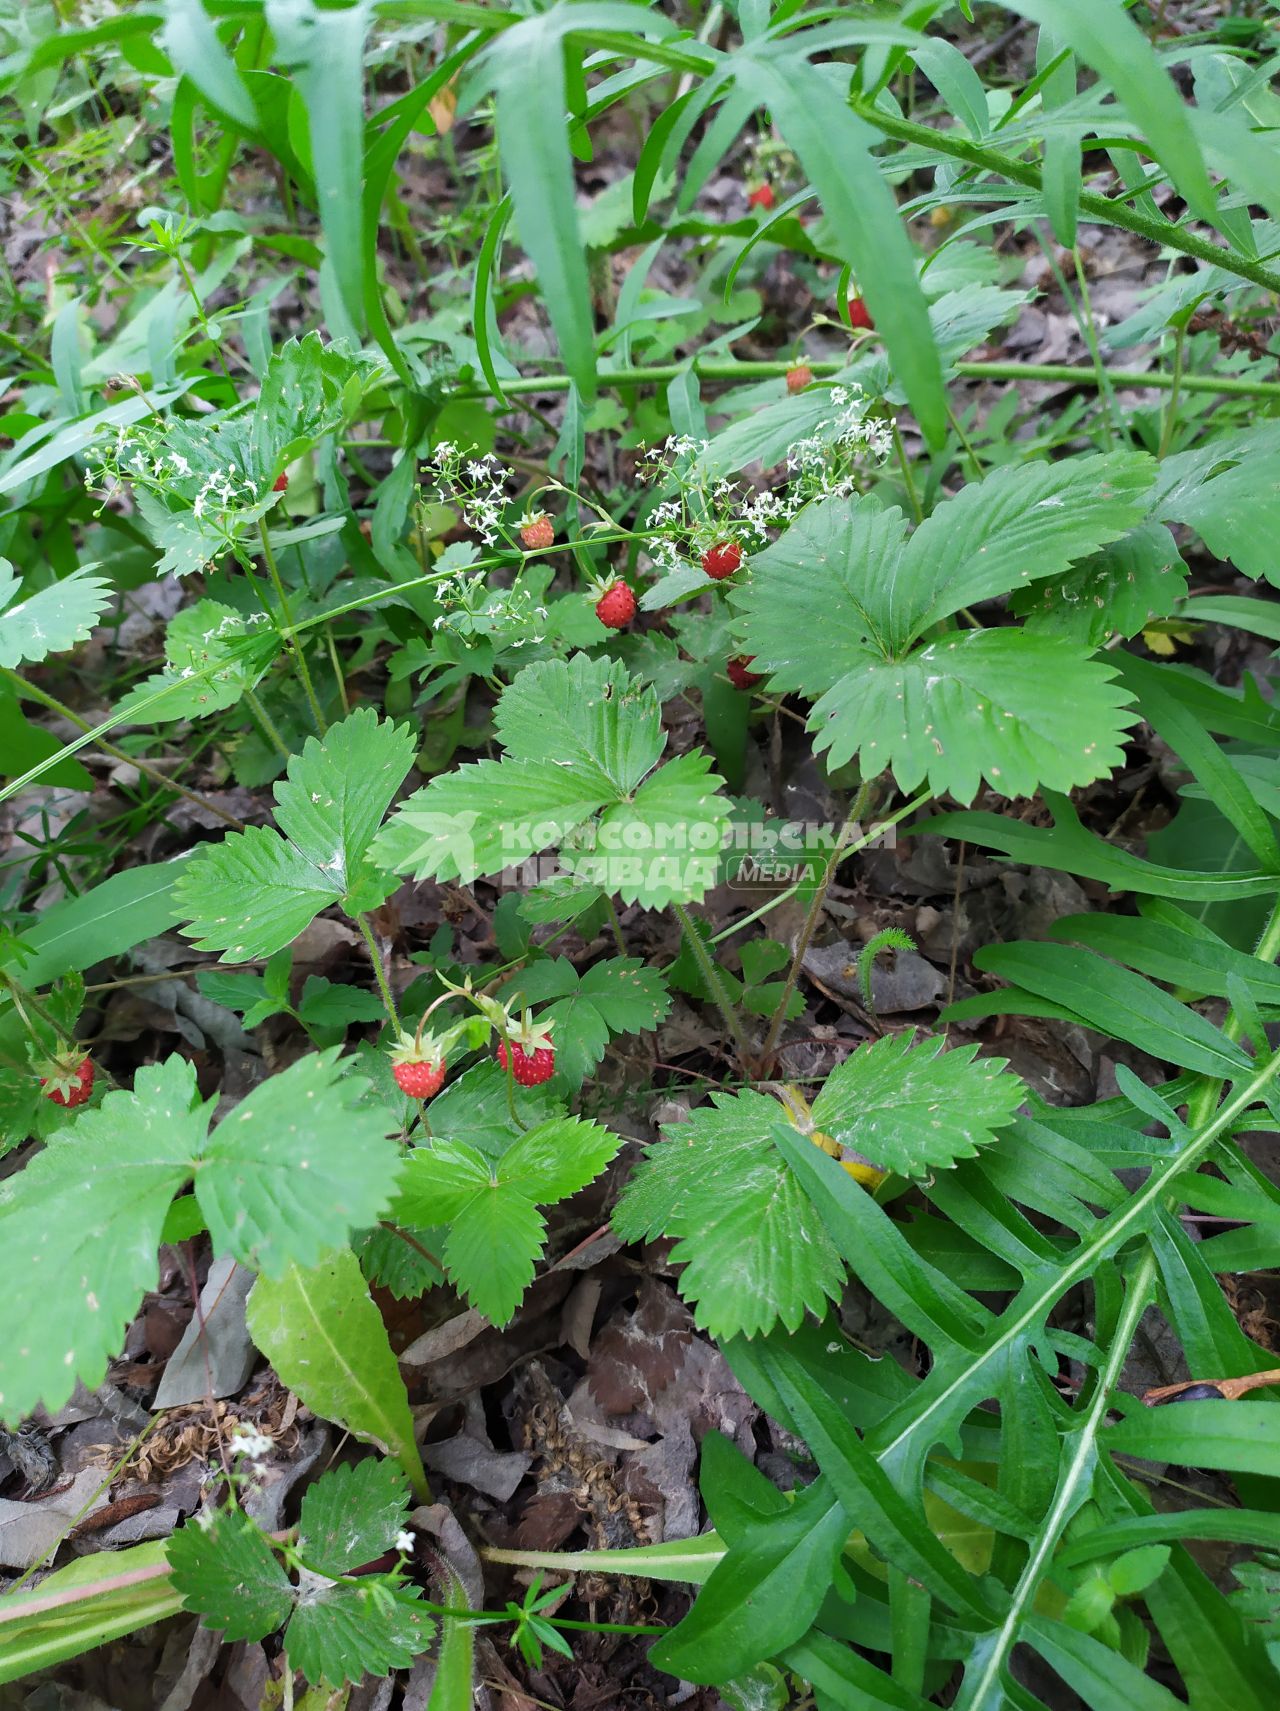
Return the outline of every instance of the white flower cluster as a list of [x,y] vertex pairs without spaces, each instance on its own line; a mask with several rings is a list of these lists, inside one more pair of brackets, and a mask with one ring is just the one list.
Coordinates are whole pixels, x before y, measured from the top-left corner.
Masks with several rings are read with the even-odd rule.
[[501,638],[504,645],[514,648],[540,643],[544,638],[541,628],[548,616],[547,611],[520,583],[509,589],[488,587],[484,573],[461,574],[440,582],[435,591],[444,609],[433,621],[434,630],[447,630],[464,637],[488,636]]
[[640,465],[640,480],[675,491],[649,512],[648,525],[663,536],[649,549],[658,569],[668,572],[720,542],[735,541],[746,551],[759,550],[811,500],[827,497],[843,497],[857,491],[867,465],[882,462],[892,451],[891,429],[884,421],[868,415],[871,401],[854,385],[829,389],[830,410],[804,439],[793,443],[781,468],[782,479],[775,486],[758,488],[711,474],[708,442],[687,435],[671,436]]
[[489,546],[497,545],[504,533],[500,524],[506,504],[506,470],[491,453],[475,458],[447,440],[434,447],[429,460],[434,491],[441,503],[459,505],[465,526],[474,531]]
[[233,1454],[240,1456],[251,1462],[256,1462],[264,1460],[271,1455],[275,1447],[274,1440],[267,1435],[257,1432],[242,1422],[237,1425],[230,1441],[230,1448]]
[[228,533],[241,512],[258,506],[269,490],[259,488],[232,458],[203,469],[170,445],[171,435],[149,424],[118,427],[113,439],[91,451],[86,458],[85,482],[88,489],[101,495],[104,504],[127,485],[154,494],[171,507],[174,500],[189,508],[194,517]]

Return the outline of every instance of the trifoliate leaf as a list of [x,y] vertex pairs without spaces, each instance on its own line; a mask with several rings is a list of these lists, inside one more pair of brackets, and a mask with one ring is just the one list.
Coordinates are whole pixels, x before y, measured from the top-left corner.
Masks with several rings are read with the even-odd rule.
[[67,649],[88,637],[111,598],[111,585],[104,579],[91,575],[87,567],[14,603],[20,582],[10,560],[0,559],[0,667],[15,668],[24,662],[39,662],[51,654]]
[[932,792],[970,802],[985,778],[1002,796],[1032,795],[1038,786],[1064,791],[1106,775],[1121,763],[1123,734],[1139,715],[1128,710],[1129,693],[1115,683],[1116,672],[1072,643],[1010,629],[954,632],[898,661],[883,661],[869,652],[815,703],[809,720],[818,750],[829,750],[828,766],[837,767],[859,753],[868,772],[890,767],[902,791],[911,792],[927,779]]
[[1171,615],[1186,590],[1187,569],[1166,527],[1148,522],[1071,569],[1060,579],[1026,588],[1010,600],[1011,610],[1026,618],[1028,632],[1060,636],[1095,648],[1115,632],[1127,638],[1140,633],[1151,619]]
[[[492,1161],[498,1159],[524,1131],[511,1114],[507,1074],[493,1059],[474,1065],[432,1101],[430,1109],[431,1132],[437,1140],[464,1141]],[[517,1088],[516,1096],[522,1121],[535,1126],[559,1113],[562,1107],[550,1084],[529,1088]]]
[[91,1388],[100,1383],[147,1288],[155,1288],[161,1232],[171,1200],[191,1174],[191,1163],[200,1153],[212,1106],[198,1102],[194,1069],[181,1058],[139,1069],[133,1092],[109,1091],[99,1107],[84,1110],[72,1127],[55,1133],[47,1146],[4,1183],[0,1207],[0,1419],[19,1422],[41,1402],[54,1411],[66,1401],[78,1378]]
[[354,1465],[339,1465],[310,1487],[303,1499],[299,1520],[299,1548],[310,1569],[334,1577],[356,1571],[391,1549],[402,1529],[410,1493],[402,1472],[390,1461],[369,1457]]
[[373,1103],[364,1103],[368,1083],[338,1064],[338,1047],[300,1059],[288,1069],[260,1084],[215,1130],[196,1173],[196,1193],[217,1250],[262,1273],[278,1278],[290,1265],[313,1266],[326,1251],[344,1243],[352,1231],[370,1227],[388,1208],[399,1168],[399,1148],[386,1134],[386,1120]]
[[1009,1124],[1026,1095],[1025,1086],[1001,1058],[976,1058],[976,1044],[947,1051],[942,1040],[914,1041],[903,1033],[861,1045],[831,1073],[812,1107],[813,1127],[885,1168],[903,1175],[920,1175],[949,1166],[995,1140],[995,1131]]
[[536,1207],[562,1200],[594,1179],[616,1153],[620,1138],[588,1120],[555,1116],[520,1135],[495,1161],[462,1140],[437,1140],[431,1148],[418,1148],[405,1164],[394,1215],[396,1223],[449,1225],[442,1257],[449,1276],[479,1310],[500,1326],[512,1316],[531,1279],[545,1239],[545,1223]]
[[564,1086],[575,1090],[602,1059],[612,1034],[652,1031],[666,1015],[671,1001],[660,973],[645,966],[641,959],[615,958],[595,965],[580,977],[568,958],[549,958],[528,966],[506,991],[538,1006],[553,1000],[539,1015],[539,1020],[554,1023],[556,1051],[556,1079]]
[[839,1297],[845,1268],[818,1215],[769,1136],[782,1119],[779,1102],[755,1091],[734,1095],[713,1095],[713,1103],[671,1127],[664,1140],[650,1147],[629,1182],[614,1213],[614,1226],[625,1241],[670,1234],[681,1238],[671,1256],[686,1266],[680,1277],[680,1292],[695,1305],[697,1324],[718,1338],[761,1333],[779,1322],[794,1330],[809,1310],[821,1316],[827,1299]]
[[199,1614],[227,1640],[260,1640],[275,1631],[289,1618],[294,1606],[294,1590],[261,1529],[243,1510],[231,1506],[181,1528],[168,1540],[167,1555],[172,1581],[188,1609]]
[[307,1027],[321,1029],[344,1028],[353,1023],[378,1021],[384,1014],[382,1003],[375,994],[350,986],[332,983],[320,976],[309,976],[304,984],[297,1008],[298,1015]]
[[286,1633],[285,1643],[290,1663],[309,1682],[337,1688],[366,1674],[382,1678],[411,1665],[416,1655],[426,1650],[435,1625],[412,1591],[391,1589],[383,1580],[363,1584],[305,1585]]
[[384,866],[419,878],[459,878],[465,883],[515,864],[575,833],[569,860],[584,880],[647,908],[700,898],[714,880],[728,810],[716,793],[719,781],[705,756],[690,753],[652,772],[663,742],[657,694],[634,683],[618,663],[579,657],[528,666],[502,696],[494,718],[507,755],[501,762],[484,761],[441,776],[410,798],[379,833],[371,855]]
[[1145,454],[1118,452],[1054,462],[1004,466],[938,506],[911,537],[886,596],[895,616],[888,639],[895,648],[910,643],[934,624],[959,610],[1064,571],[1070,564],[1127,533],[1141,521],[1158,468]]
[[323,740],[309,738],[301,754],[289,759],[286,779],[275,785],[278,833],[261,827],[234,834],[192,858],[175,888],[175,899],[190,921],[183,931],[203,949],[224,951],[224,962],[269,956],[292,941],[323,907],[339,902],[350,915],[372,908],[385,899],[395,885],[368,856],[372,836],[412,761],[414,743],[409,728],[381,721],[371,709],[361,709],[330,729]]

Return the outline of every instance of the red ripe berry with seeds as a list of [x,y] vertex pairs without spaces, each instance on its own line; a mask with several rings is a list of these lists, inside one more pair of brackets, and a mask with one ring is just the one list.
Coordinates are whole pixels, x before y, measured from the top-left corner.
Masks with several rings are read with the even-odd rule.
[[59,1064],[52,1075],[40,1078],[41,1086],[46,1089],[45,1097],[57,1105],[68,1108],[75,1108],[87,1102],[92,1094],[95,1076],[95,1069],[91,1059],[85,1057],[76,1063]]
[[522,545],[527,551],[545,550],[555,543],[555,529],[549,517],[543,513],[527,518],[522,524],[519,532]]
[[286,491],[289,484],[287,473],[281,473],[276,479],[273,485],[273,491],[278,493]]
[[793,367],[786,372],[786,387],[789,394],[797,394],[805,390],[813,381],[813,372],[808,366],[801,364]]
[[874,330],[875,323],[865,302],[860,296],[853,295],[848,299],[847,308],[847,317],[852,331],[867,330]]
[[727,662],[726,671],[730,681],[737,690],[746,691],[756,686],[763,681],[763,676],[749,669],[755,656],[739,656]]
[[618,580],[610,585],[596,602],[595,611],[601,623],[612,629],[624,629],[634,617],[637,609],[634,593],[626,581]]
[[766,211],[772,208],[775,202],[775,194],[771,185],[765,182],[752,189],[748,195],[748,204]]
[[408,1097],[419,1100],[431,1098],[439,1091],[445,1080],[446,1066],[443,1060],[436,1062],[425,1060],[407,1060],[393,1064],[392,1072],[397,1086]]
[[715,580],[722,580],[734,574],[742,563],[742,553],[739,545],[731,540],[714,544],[701,555],[701,567],[708,576]]
[[530,1087],[545,1083],[554,1073],[555,1053],[550,1047],[540,1047],[529,1053],[516,1042],[501,1041],[498,1047],[498,1060],[504,1070],[510,1065],[512,1075],[521,1086]]

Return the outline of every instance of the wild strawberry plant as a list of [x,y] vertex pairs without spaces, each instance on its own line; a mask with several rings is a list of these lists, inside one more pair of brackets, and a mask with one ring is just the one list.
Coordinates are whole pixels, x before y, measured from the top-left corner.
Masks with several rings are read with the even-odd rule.
[[[281,1678],[330,1691],[434,1657],[433,1711],[472,1703],[476,1627],[506,1624],[515,1660],[538,1670],[594,1625],[654,1638],[642,1667],[750,1706],[1171,1707],[1263,1708],[1276,1700],[1276,1358],[1266,1313],[1240,1311],[1241,1287],[1280,1262],[1280,1190],[1258,1139],[1278,1126],[1280,730],[1265,644],[1279,642],[1272,306],[1279,175],[1265,21],[1080,0],[1017,0],[981,18],[938,0],[841,11],[753,3],[693,10],[577,0],[518,10],[441,0],[171,4],[4,17],[5,165],[37,220],[66,239],[45,273],[10,275],[8,447],[0,456],[0,764],[14,850],[0,874],[0,1421],[54,1430],[77,1385],[102,1386],[170,1251],[246,1273],[245,1328],[282,1387],[361,1449],[311,1483],[288,1527],[263,1529],[257,1499],[273,1438],[241,1429],[175,1533],[0,1595],[0,1681],[22,1677],[185,1608],[234,1640],[278,1640]],[[797,1467],[787,1491],[715,1432],[698,1445],[704,1533],[611,1550],[481,1550],[496,1593],[524,1570],[524,1598],[488,1611],[438,1537],[415,1414],[388,1327],[389,1303],[447,1299],[500,1334],[541,1277],[603,1239],[667,1274]],[[930,947],[869,850],[896,829],[952,924],[946,977],[922,1004],[876,1013],[884,964]],[[565,1617],[582,1569],[675,1586],[654,1625]],[[188,995],[185,1032],[130,1052],[102,997],[160,977]],[[1006,910],[965,949],[966,868],[1017,896],[1059,874],[1066,902],[1020,926]],[[1103,1041],[1111,1076],[1077,1099],[1040,1070],[1028,1038]],[[1003,360],[1044,298],[1079,330],[1070,363]],[[1138,264],[1142,283],[1106,312],[1098,238]],[[1139,1354],[1160,1328],[1179,1369],[1144,1391]],[[75,219],[68,187],[78,174],[121,215]],[[228,1067],[249,1035],[269,1044],[248,1087]],[[1207,1540],[1253,1556],[1219,1572],[1190,1549]],[[307,943],[324,930],[347,951],[316,974]],[[809,792],[825,811],[797,834],[789,796]],[[609,182],[588,200],[586,164],[599,147]]]

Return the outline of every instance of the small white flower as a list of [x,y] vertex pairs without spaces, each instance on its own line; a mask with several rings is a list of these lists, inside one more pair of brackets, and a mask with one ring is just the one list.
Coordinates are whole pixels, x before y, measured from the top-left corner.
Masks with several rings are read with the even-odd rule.
[[394,1548],[398,1551],[405,1554],[411,1553],[414,1548],[414,1537],[408,1530],[402,1530],[397,1536],[394,1542]]
[[233,1453],[240,1455],[252,1462],[263,1460],[273,1452],[275,1442],[269,1437],[241,1424],[236,1430],[231,1439],[231,1448]]

